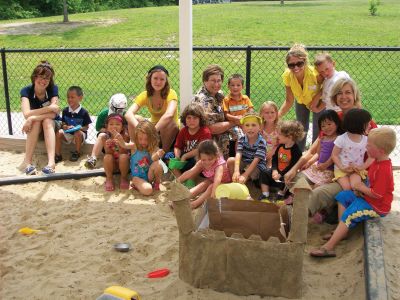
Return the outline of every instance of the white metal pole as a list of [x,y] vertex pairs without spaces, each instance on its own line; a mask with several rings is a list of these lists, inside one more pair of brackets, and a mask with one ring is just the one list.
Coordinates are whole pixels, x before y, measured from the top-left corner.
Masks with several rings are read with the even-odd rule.
[[193,78],[192,80],[193,72],[192,53],[193,49],[192,34],[192,0],[179,0],[179,46],[180,68],[180,106],[181,112],[184,107],[190,103],[193,96]]

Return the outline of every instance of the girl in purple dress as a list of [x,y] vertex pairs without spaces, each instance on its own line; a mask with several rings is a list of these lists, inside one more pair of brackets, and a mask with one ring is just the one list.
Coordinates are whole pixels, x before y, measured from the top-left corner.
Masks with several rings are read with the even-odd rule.
[[303,173],[314,185],[314,187],[332,182],[334,176],[333,171],[333,162],[331,156],[332,151],[334,146],[334,142],[336,138],[341,132],[340,120],[338,114],[333,110],[325,110],[318,119],[318,124],[320,132],[321,132],[317,151],[313,158],[306,163],[303,168],[304,169]]

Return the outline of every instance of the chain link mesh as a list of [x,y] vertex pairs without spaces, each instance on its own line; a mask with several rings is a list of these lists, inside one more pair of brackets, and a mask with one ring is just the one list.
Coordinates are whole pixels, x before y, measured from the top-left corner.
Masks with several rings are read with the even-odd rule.
[[[35,66],[42,60],[48,60],[53,66],[56,73],[55,82],[59,86],[60,106],[67,107],[66,92],[69,86],[78,85],[83,88],[85,95],[82,105],[95,117],[103,108],[107,107],[109,98],[116,93],[125,93],[130,100],[144,90],[145,79],[148,69],[157,64],[162,64],[169,70],[171,87],[179,93],[179,50],[174,48],[133,48],[131,49],[79,49],[1,50],[5,59],[1,73],[3,79],[4,65],[6,66],[10,104],[11,108],[12,134],[16,136],[22,136],[21,128],[24,120],[20,108],[20,89],[30,83],[30,76]],[[400,58],[400,48],[381,49],[377,48],[335,48],[328,51],[336,61],[336,69],[346,71],[359,85],[362,95],[362,106],[371,112],[375,121],[381,125],[392,125],[399,136],[400,132],[400,69],[396,63]],[[245,47],[199,47],[193,51],[193,91],[196,92],[201,86],[202,71],[208,64],[219,64],[224,68],[225,78],[234,73],[239,73],[246,77],[246,62],[250,58],[250,97],[257,111],[264,101],[269,100],[275,101],[280,106],[285,98],[285,91],[281,76],[285,68],[286,48],[260,47],[249,48]],[[0,103],[0,135],[7,135],[9,131],[6,114],[5,81],[0,79],[0,91],[2,99]],[[322,51],[323,47],[308,50],[311,63],[315,54]],[[392,157],[400,158],[400,147],[398,143]],[[89,133],[89,142],[95,139],[95,132],[92,127]],[[295,118],[293,108],[286,118]],[[223,85],[224,92],[228,91],[226,79]],[[148,116],[147,112],[141,110],[141,114]],[[251,53],[251,58],[246,54]]]

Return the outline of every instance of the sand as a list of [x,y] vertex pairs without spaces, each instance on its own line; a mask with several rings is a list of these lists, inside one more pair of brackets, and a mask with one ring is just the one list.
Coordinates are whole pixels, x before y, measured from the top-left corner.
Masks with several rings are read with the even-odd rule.
[[[112,285],[119,285],[135,290],[145,299],[262,299],[258,296],[239,297],[229,293],[221,293],[206,289],[196,289],[178,279],[178,231],[173,212],[169,209],[166,198],[168,184],[162,185],[162,190],[149,198],[131,191],[108,193],[103,192],[104,177],[94,177],[78,180],[69,180],[31,183],[22,185],[0,186],[0,299],[96,299],[104,289]],[[304,284],[303,299],[365,299],[365,289],[363,267],[363,239],[361,226],[352,232],[348,240],[341,242],[337,249],[337,258],[322,260],[310,258],[307,253],[309,249],[322,244],[321,235],[329,232],[335,226],[310,224],[308,242],[304,256]],[[400,299],[400,287],[398,282],[400,266],[400,189],[397,185],[392,213],[382,220],[383,228],[385,262],[390,295],[391,299]],[[0,166],[0,177],[22,174],[17,168],[24,156],[20,153],[0,151],[2,162]],[[57,172],[84,170],[83,161],[74,163],[66,161],[57,166]],[[171,272],[168,276],[160,279],[148,279],[145,274],[159,268],[169,268]],[[112,247],[115,242],[130,242],[134,249],[127,253],[116,252]],[[17,232],[22,226],[42,230],[39,234],[24,236]],[[39,156],[35,163],[43,167],[45,157]],[[400,181],[400,172],[396,171],[396,182]]]

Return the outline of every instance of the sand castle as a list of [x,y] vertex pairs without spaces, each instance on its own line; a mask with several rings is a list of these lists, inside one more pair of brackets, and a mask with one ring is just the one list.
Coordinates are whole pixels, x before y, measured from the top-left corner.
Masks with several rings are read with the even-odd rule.
[[[213,220],[209,223],[209,213],[204,209],[199,211],[196,217],[193,217],[189,202],[190,196],[189,192],[183,185],[176,183],[172,184],[169,198],[174,202],[174,210],[179,230],[179,278],[197,288],[209,288],[223,292],[229,292],[239,295],[248,295],[252,294],[278,296],[290,298],[301,298],[303,281],[302,276],[304,248],[307,238],[307,225],[308,219],[307,202],[311,188],[303,179],[292,188],[295,195],[290,229],[287,239],[280,229],[282,223],[279,208],[271,209],[273,205],[252,201],[245,201],[225,199],[219,200],[209,200],[208,207],[213,206],[212,213],[217,214],[217,226]],[[273,216],[277,221],[271,222],[273,229],[267,237],[262,229],[262,221]],[[223,221],[231,219],[233,215],[248,221],[236,227]],[[245,211],[229,211],[231,206],[242,207]],[[262,235],[250,234],[254,230]],[[213,230],[212,227],[217,227],[222,230]],[[229,226],[230,230],[225,230],[224,226]],[[255,212],[252,206],[258,206]],[[232,233],[233,230],[242,233]],[[288,230],[288,223],[284,226]]]

